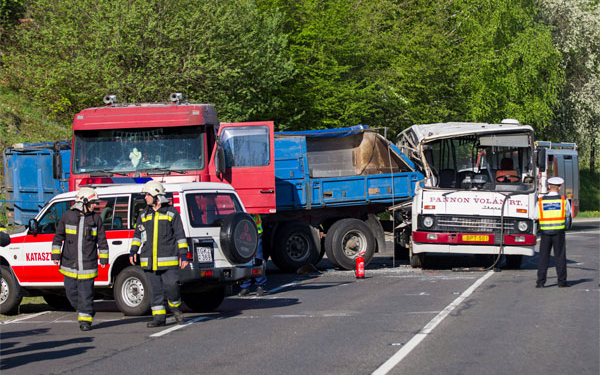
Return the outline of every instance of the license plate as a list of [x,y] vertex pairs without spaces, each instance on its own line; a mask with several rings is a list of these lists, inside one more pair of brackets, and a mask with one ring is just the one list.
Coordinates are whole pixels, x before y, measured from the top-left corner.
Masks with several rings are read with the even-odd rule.
[[201,246],[197,246],[199,247],[196,247],[197,257],[198,262],[211,262],[213,261],[212,256],[212,247]]
[[489,241],[489,236],[487,235],[462,235],[462,239],[463,241],[480,242],[485,242]]

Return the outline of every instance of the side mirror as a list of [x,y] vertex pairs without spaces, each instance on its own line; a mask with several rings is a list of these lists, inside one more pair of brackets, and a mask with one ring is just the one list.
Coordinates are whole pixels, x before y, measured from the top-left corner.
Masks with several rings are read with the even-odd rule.
[[218,144],[217,147],[215,158],[215,170],[218,177],[221,178],[221,175],[225,173],[226,167],[226,161],[224,149],[222,148],[220,144]]
[[30,233],[34,235],[34,236],[37,235],[38,231],[39,231],[37,219],[30,219],[28,223],[28,226]]
[[539,148],[537,152],[537,165],[540,172],[544,172],[546,169],[546,159],[547,161],[546,154],[546,149],[544,148]]

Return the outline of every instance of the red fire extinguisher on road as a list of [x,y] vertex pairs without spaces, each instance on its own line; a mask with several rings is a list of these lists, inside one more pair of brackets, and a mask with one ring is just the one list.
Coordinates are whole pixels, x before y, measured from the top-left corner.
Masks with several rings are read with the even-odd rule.
[[355,260],[355,270],[356,278],[363,278],[365,277],[364,260],[363,253],[359,253]]

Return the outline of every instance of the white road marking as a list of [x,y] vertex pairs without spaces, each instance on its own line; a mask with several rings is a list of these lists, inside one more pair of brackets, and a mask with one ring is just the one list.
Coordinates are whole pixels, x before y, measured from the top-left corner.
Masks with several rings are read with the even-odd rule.
[[149,336],[152,337],[160,337],[165,335],[176,330],[183,328],[188,325],[201,321],[206,320],[209,318],[205,316],[200,316],[202,317],[197,317],[192,319],[186,320],[183,324],[174,326],[164,330],[151,335]]
[[418,333],[396,353],[372,373],[372,375],[385,375],[399,363],[422,341],[427,337],[440,322],[444,319],[459,305],[467,298],[484,282],[493,275],[494,271],[490,271],[480,278],[441,312],[435,317]]
[[50,311],[45,311],[38,313],[25,316],[25,317],[16,318],[8,321],[2,322],[0,322],[2,324],[9,324],[19,322],[24,320],[29,319],[43,315],[52,312]]

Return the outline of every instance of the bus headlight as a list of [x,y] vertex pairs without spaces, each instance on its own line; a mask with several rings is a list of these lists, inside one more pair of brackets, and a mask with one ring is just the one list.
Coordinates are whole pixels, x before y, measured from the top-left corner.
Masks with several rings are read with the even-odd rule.
[[433,226],[434,222],[433,218],[430,216],[425,216],[423,219],[423,225],[428,228],[431,228]]
[[528,223],[525,221],[519,221],[518,224],[518,230],[522,232],[526,232],[528,228]]

